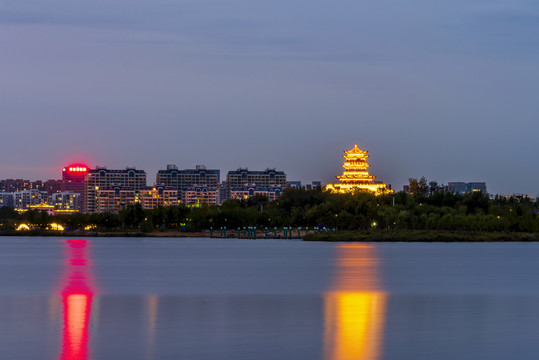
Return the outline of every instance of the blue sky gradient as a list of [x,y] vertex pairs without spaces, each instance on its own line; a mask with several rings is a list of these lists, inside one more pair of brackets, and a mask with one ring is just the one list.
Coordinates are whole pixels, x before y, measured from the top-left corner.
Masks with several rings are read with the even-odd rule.
[[22,177],[32,179],[59,178],[61,166],[75,160],[117,169],[130,165],[147,170],[150,184],[157,170],[172,162],[185,169],[200,163],[226,172],[241,166],[256,169],[274,167],[286,171],[290,180],[331,182],[340,171],[342,151],[357,144],[371,153],[372,173],[400,190],[409,177],[423,177],[443,183],[451,181],[486,181],[491,193],[539,193],[538,141],[539,47],[539,3],[532,1],[364,1],[230,0],[187,1],[99,0],[91,2],[59,0],[0,0],[0,102],[3,138],[0,155],[0,178]]

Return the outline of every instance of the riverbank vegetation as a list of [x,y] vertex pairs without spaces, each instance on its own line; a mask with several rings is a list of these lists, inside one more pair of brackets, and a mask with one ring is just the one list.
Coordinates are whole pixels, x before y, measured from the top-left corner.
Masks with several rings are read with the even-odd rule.
[[539,233],[539,204],[528,199],[508,198],[498,196],[492,199],[486,194],[479,192],[456,194],[444,188],[411,186],[412,194],[402,192],[378,196],[363,192],[351,194],[336,194],[320,190],[288,189],[275,202],[269,202],[263,195],[240,201],[228,201],[219,206],[188,207],[184,205],[145,210],[138,204],[126,208],[119,213],[54,215],[36,211],[18,212],[6,207],[0,208],[1,231],[5,234],[12,233],[23,223],[34,229],[43,230],[50,229],[50,223],[59,224],[70,232],[96,232],[100,231],[126,233],[130,232],[141,233],[176,231],[192,232],[225,227],[231,230],[241,227],[255,226],[259,229],[269,228],[300,227],[336,229],[341,235],[317,235],[322,238],[326,236],[344,236],[346,230],[356,233],[345,237],[360,240],[373,234],[385,239],[396,238],[398,231],[429,231],[448,237],[456,231],[472,234],[482,232],[505,233]]

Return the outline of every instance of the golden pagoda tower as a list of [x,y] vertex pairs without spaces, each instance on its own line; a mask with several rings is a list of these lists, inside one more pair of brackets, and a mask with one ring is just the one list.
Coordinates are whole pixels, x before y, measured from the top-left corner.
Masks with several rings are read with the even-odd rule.
[[343,157],[346,160],[342,166],[344,169],[343,174],[337,177],[339,183],[326,185],[326,190],[339,193],[346,193],[359,190],[368,191],[378,195],[386,193],[393,193],[393,190],[389,189],[384,183],[375,181],[376,177],[369,174],[368,169],[370,166],[367,161],[369,157],[368,152],[360,149],[356,145],[351,150],[345,151]]

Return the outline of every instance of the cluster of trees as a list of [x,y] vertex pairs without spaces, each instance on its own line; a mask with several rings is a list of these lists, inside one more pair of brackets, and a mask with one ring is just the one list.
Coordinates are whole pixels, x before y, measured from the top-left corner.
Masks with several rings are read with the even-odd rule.
[[174,229],[193,231],[224,227],[231,229],[247,226],[268,227],[324,227],[342,230],[380,229],[435,230],[459,230],[539,232],[539,203],[526,199],[498,197],[492,199],[480,192],[457,194],[432,182],[429,184],[423,179],[410,179],[410,194],[402,192],[377,196],[364,192],[345,194],[336,194],[320,190],[288,189],[275,202],[269,202],[266,197],[258,196],[242,201],[228,201],[219,206],[188,207],[184,205],[145,210],[138,204],[130,206],[119,213],[58,215],[54,216],[32,211],[19,214],[8,208],[0,208],[0,222],[6,228],[14,228],[18,223],[25,222],[44,228],[53,221],[71,230],[80,230],[90,227],[107,230],[118,229],[137,229],[143,231]]

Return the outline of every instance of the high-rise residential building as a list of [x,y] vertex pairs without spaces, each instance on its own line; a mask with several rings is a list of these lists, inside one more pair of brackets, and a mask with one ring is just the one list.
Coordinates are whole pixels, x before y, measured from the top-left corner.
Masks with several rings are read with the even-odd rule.
[[89,169],[86,165],[78,164],[74,164],[66,166],[62,170],[62,186],[61,191],[69,191],[83,195],[85,191],[85,178],[87,173]]
[[269,188],[275,187],[286,188],[287,183],[286,178],[286,174],[282,171],[278,171],[275,169],[268,168],[263,171],[250,171],[246,168],[239,168],[235,171],[229,171],[227,175],[227,199],[232,199],[232,189],[236,189],[248,187]]
[[14,206],[14,194],[12,193],[0,192],[0,207],[2,207],[4,206],[13,208]]
[[[178,196],[180,199],[191,198],[192,190],[201,187],[212,193],[219,190],[220,174],[220,170],[214,169],[207,169],[205,165],[197,165],[195,169],[187,169],[179,170],[176,165],[167,165],[167,170],[159,170],[156,177],[156,184],[162,184],[167,187],[175,189],[178,191]],[[219,204],[219,196],[215,197],[211,196],[206,199],[217,199],[217,202],[208,202],[211,204]],[[188,190],[189,195],[183,195]]]
[[49,179],[44,182],[43,190],[48,192],[47,193],[50,195],[57,193],[62,192],[63,182],[62,180],[57,180]]
[[87,166],[79,163],[80,164],[73,164],[66,166],[62,169],[62,179],[61,192],[71,192],[75,193],[80,194],[79,200],[79,210],[83,211],[85,204],[85,177],[89,170]]
[[6,179],[4,180],[0,180],[0,191],[11,193],[27,190],[31,190],[31,184],[30,180],[20,179]]
[[0,180],[0,192],[8,192],[12,193],[21,191],[30,190],[46,191],[50,195],[57,192],[61,192],[61,188],[62,180],[54,180],[50,179],[45,181],[39,180],[33,181],[21,179],[6,179],[4,180]]
[[[84,207],[83,212],[92,213],[98,211],[98,190],[108,190],[115,186],[120,186],[123,191],[131,190],[134,191],[133,195],[139,192],[146,187],[146,174],[144,170],[138,170],[134,168],[127,168],[123,170],[114,170],[103,167],[95,167],[97,168],[88,170],[85,179]],[[132,195],[128,196],[124,194],[126,199]]]
[[14,208],[18,210],[23,210],[28,208],[28,207],[42,204],[47,203],[48,197],[48,192],[32,189],[30,190],[26,190],[15,192],[14,191],[13,196]]
[[63,181],[61,180],[54,180],[50,179],[45,181],[38,180],[30,183],[30,187],[31,189],[35,189],[41,191],[45,191],[50,195],[54,194],[55,193],[61,192],[62,190]]
[[49,206],[50,205],[54,206],[55,211],[60,212],[80,212],[80,200],[82,196],[78,193],[76,193],[69,191],[64,192],[55,193],[50,196]]

